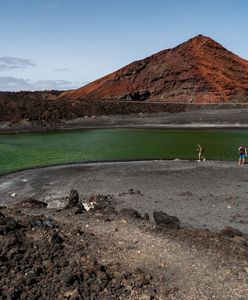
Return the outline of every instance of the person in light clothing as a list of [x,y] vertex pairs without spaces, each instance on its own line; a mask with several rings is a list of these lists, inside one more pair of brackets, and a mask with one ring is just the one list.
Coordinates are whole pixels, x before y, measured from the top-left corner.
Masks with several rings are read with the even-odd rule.
[[206,160],[204,156],[203,157],[204,148],[199,144],[197,144],[197,148],[196,149],[198,152],[198,161],[197,159],[198,162],[203,161],[205,161]]

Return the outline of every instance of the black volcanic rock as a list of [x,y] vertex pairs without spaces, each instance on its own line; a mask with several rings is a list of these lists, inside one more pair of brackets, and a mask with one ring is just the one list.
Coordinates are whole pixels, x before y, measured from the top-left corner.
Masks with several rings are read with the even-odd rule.
[[156,224],[157,225],[163,227],[165,227],[169,229],[173,228],[178,229],[180,228],[180,222],[178,218],[174,216],[171,216],[165,213],[166,212],[158,211],[154,211],[153,213],[153,217]]

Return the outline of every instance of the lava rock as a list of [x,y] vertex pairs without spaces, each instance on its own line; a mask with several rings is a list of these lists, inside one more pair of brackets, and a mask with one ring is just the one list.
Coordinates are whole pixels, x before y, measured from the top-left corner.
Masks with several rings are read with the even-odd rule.
[[33,272],[31,272],[27,275],[26,280],[26,285],[28,286],[32,285],[36,283],[36,274]]
[[145,220],[149,220],[150,218],[149,214],[147,213],[146,212],[143,216],[144,221]]
[[128,208],[122,208],[119,212],[119,216],[126,218],[131,218],[135,219],[137,218],[141,218],[141,216],[139,212],[134,209]]
[[53,220],[49,218],[46,218],[42,216],[33,216],[35,217],[31,218],[30,222],[29,222],[32,227],[35,226],[41,226],[47,228],[55,228],[56,226]]
[[229,226],[228,226],[226,227],[219,232],[220,234],[221,235],[229,237],[241,236],[244,234],[239,230]]
[[0,234],[7,234],[7,233],[15,230],[22,227],[16,220],[10,217],[5,216],[4,214],[0,213]]
[[8,293],[7,298],[11,300],[15,300],[20,299],[21,294],[22,292],[20,288],[18,287],[14,288],[13,288],[8,291]]
[[153,213],[153,217],[156,224],[156,225],[170,229],[174,228],[175,229],[179,229],[180,227],[180,220],[176,217],[175,216],[171,216],[161,211],[154,211]]
[[51,238],[51,242],[54,243],[62,244],[64,241],[64,240],[58,233],[54,233]]
[[74,213],[75,215],[84,213],[85,211],[86,213],[86,210],[81,202],[78,202],[77,206],[76,204],[76,209]]
[[46,208],[48,204],[44,202],[40,201],[37,200],[33,198],[29,198],[29,199],[24,200],[21,202],[15,205],[18,207],[27,208]]
[[75,279],[72,273],[68,272],[64,272],[61,274],[61,278],[63,282],[66,286],[69,286],[73,284],[75,280]]
[[69,200],[69,201],[66,207],[66,208],[70,209],[68,208],[72,208],[78,206],[79,202],[79,195],[77,191],[73,189],[70,191]]

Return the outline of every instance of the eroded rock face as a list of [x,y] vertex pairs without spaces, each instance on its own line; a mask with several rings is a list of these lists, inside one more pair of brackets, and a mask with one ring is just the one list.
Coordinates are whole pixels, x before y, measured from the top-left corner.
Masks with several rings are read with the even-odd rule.
[[200,35],[172,49],[164,50],[142,60],[136,61],[122,68],[79,89],[63,93],[61,97],[69,99],[116,100],[143,101],[146,100],[153,101],[195,103],[212,103],[235,102],[248,102],[248,62],[232,53],[210,38]]

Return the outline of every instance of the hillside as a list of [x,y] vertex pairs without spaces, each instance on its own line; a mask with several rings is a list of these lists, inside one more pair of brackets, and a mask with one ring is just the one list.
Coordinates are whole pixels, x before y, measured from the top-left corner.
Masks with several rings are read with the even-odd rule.
[[141,101],[145,100],[152,101],[198,103],[248,102],[248,62],[229,51],[211,38],[199,35],[172,49],[168,49],[157,53],[146,58],[132,63],[120,69],[81,88],[62,93],[61,97],[68,99],[103,100],[122,100]]

